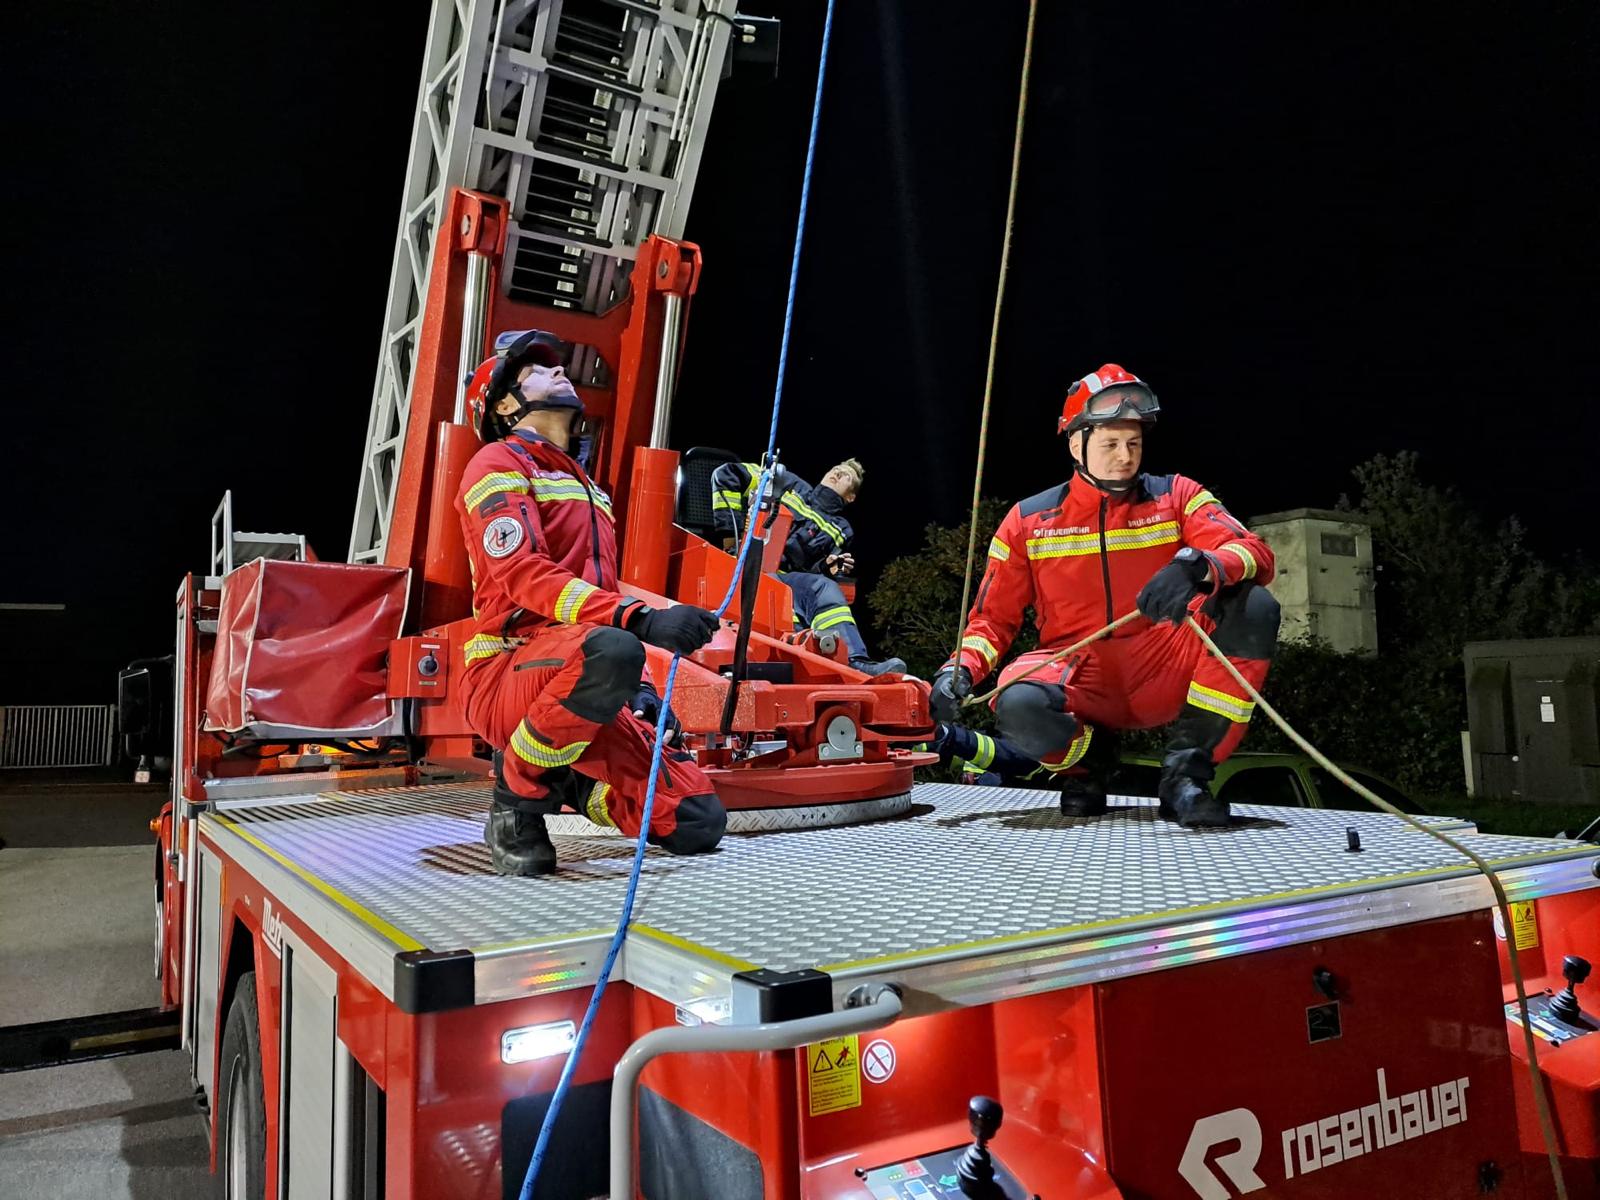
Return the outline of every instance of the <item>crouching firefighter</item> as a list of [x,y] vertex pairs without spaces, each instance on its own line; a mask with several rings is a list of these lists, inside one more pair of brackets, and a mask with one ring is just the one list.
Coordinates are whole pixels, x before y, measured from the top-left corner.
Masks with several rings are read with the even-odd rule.
[[[778,577],[790,589],[797,628],[809,628],[818,633],[832,632],[846,643],[849,666],[870,675],[905,671],[906,663],[898,658],[873,661],[837,578],[854,570],[854,558],[848,549],[854,531],[843,510],[856,499],[865,474],[862,465],[852,457],[830,469],[816,488],[788,471],[775,481],[774,492],[793,518],[780,561]],[[753,494],[761,473],[757,464],[733,462],[721,465],[712,474],[712,506],[714,523],[727,541],[737,541],[748,512],[754,510],[759,498]]]
[[1071,385],[1059,421],[1076,468],[1070,480],[1013,506],[998,529],[957,656],[936,677],[932,697],[935,719],[949,720],[972,685],[994,671],[1031,604],[1037,615],[1040,648],[1013,661],[1000,675],[1001,686],[1136,607],[1144,618],[999,692],[995,704],[1000,732],[1060,778],[1062,813],[1094,817],[1106,811],[1106,781],[1115,764],[1114,740],[1104,732],[1172,724],[1159,783],[1160,815],[1187,827],[1224,826],[1229,807],[1210,792],[1215,769],[1240,743],[1254,708],[1250,699],[1184,622],[1192,614],[1246,679],[1260,689],[1276,643],[1280,607],[1263,585],[1271,579],[1275,562],[1266,544],[1239,524],[1203,486],[1184,476],[1142,474],[1143,437],[1160,410],[1150,386],[1113,363]]
[[[658,610],[620,594],[611,503],[581,465],[582,402],[562,367],[562,343],[542,330],[500,336],[497,356],[481,364],[468,389],[483,448],[470,460],[456,501],[472,569],[475,625],[465,647],[461,687],[468,724],[497,751],[494,799],[484,834],[496,873],[533,876],[555,871],[557,858],[543,817],[566,806],[632,837],[639,832],[660,702],[644,675],[646,642],[685,655],[708,643],[719,625],[714,614],[686,604]],[[647,839],[677,855],[711,850],[722,837],[727,816],[709,780],[687,754],[664,748]]]

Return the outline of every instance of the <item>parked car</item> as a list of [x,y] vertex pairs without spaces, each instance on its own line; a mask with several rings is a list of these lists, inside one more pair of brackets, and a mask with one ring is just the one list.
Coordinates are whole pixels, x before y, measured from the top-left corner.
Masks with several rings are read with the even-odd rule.
[[[1305,755],[1240,752],[1219,766],[1213,785],[1217,797],[1230,803],[1369,811],[1375,807]],[[1109,788],[1115,795],[1156,796],[1161,767],[1158,756],[1125,754]],[[1342,769],[1387,802],[1407,813],[1421,814],[1424,810],[1397,785],[1365,768],[1340,764]]]

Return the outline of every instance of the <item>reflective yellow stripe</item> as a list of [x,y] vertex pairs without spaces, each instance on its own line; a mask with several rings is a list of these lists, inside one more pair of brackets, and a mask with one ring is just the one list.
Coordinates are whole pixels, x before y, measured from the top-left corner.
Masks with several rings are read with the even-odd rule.
[[781,503],[790,508],[797,514],[813,522],[837,544],[842,545],[844,538],[840,530],[802,500],[796,492],[788,491],[781,497]]
[[557,621],[564,623],[577,623],[579,612],[589,596],[598,590],[595,586],[576,578],[567,583],[560,592],[556,602],[554,615]]
[[1257,563],[1250,551],[1241,543],[1231,542],[1224,545],[1219,549],[1233,551],[1242,561],[1244,565],[1243,579],[1251,579],[1257,574]]
[[737,491],[724,490],[713,492],[712,501],[713,510],[738,510],[743,508],[744,502],[742,494]]
[[504,492],[527,494],[529,490],[527,477],[511,472],[497,472],[485,476],[470,487],[464,497],[464,506],[469,509],[476,507],[489,497],[497,493]]
[[536,501],[547,504],[573,502],[588,504],[592,500],[595,507],[609,518],[613,516],[613,510],[608,498],[597,490],[586,490],[583,484],[576,479],[564,480],[552,480],[535,478],[532,482],[532,494]]
[[586,741],[575,742],[559,748],[547,744],[534,737],[525,722],[518,725],[512,733],[510,747],[519,757],[533,765],[546,768],[569,766],[579,758],[590,743]]
[[977,736],[977,751],[973,759],[969,760],[969,764],[980,771],[986,770],[993,763],[996,751],[996,746],[993,738],[980,732]]
[[[1097,533],[1083,533],[1029,538],[1026,544],[1027,553],[1030,560],[1086,555],[1099,553],[1101,536]],[[1134,529],[1107,530],[1105,536],[1107,552],[1134,549],[1142,549],[1176,543],[1181,539],[1177,521],[1170,521]]]
[[1250,721],[1255,706],[1253,702],[1191,682],[1187,698],[1189,704],[1224,717],[1233,722],[1244,724]]
[[819,611],[811,620],[811,628],[816,631],[822,631],[846,623],[854,623],[853,614],[848,606],[836,606]]
[[1070,744],[1062,761],[1055,763],[1043,763],[1039,765],[1049,772],[1054,773],[1065,771],[1077,765],[1088,751],[1094,729],[1090,726],[1084,726],[1082,731]]
[[611,790],[611,785],[603,781],[596,781],[591,789],[585,804],[585,815],[591,822],[603,826],[615,828],[615,822],[611,816],[606,802]]
[[988,554],[990,558],[1000,561],[1007,561],[1011,554],[1009,546],[995,536],[991,541]]
[[1206,504],[1216,502],[1214,497],[1209,491],[1203,490],[1186,504],[1183,515],[1187,517]]
[[992,669],[1000,656],[998,649],[986,638],[980,635],[969,635],[962,638],[961,648],[975,650],[984,660],[987,668]]
[[511,644],[504,638],[480,633],[469,639],[464,646],[464,657],[466,662],[470,663],[479,659],[492,658],[512,648]]

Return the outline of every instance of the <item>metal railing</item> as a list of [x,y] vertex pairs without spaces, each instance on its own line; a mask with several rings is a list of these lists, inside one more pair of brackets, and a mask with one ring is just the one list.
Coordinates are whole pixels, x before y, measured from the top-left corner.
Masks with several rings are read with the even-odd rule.
[[34,768],[107,766],[115,761],[116,708],[110,705],[24,705],[20,706],[0,706],[0,768]]

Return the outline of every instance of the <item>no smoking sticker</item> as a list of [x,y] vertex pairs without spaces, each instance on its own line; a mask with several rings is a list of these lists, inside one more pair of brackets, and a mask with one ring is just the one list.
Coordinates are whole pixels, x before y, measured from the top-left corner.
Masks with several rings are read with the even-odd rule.
[[858,1036],[830,1039],[807,1046],[805,1055],[809,1115],[814,1116],[860,1106],[862,1102],[860,1084],[861,1068]]
[[896,1055],[893,1045],[885,1039],[876,1039],[868,1044],[862,1052],[862,1070],[868,1082],[878,1084],[886,1082],[894,1073],[896,1065]]

